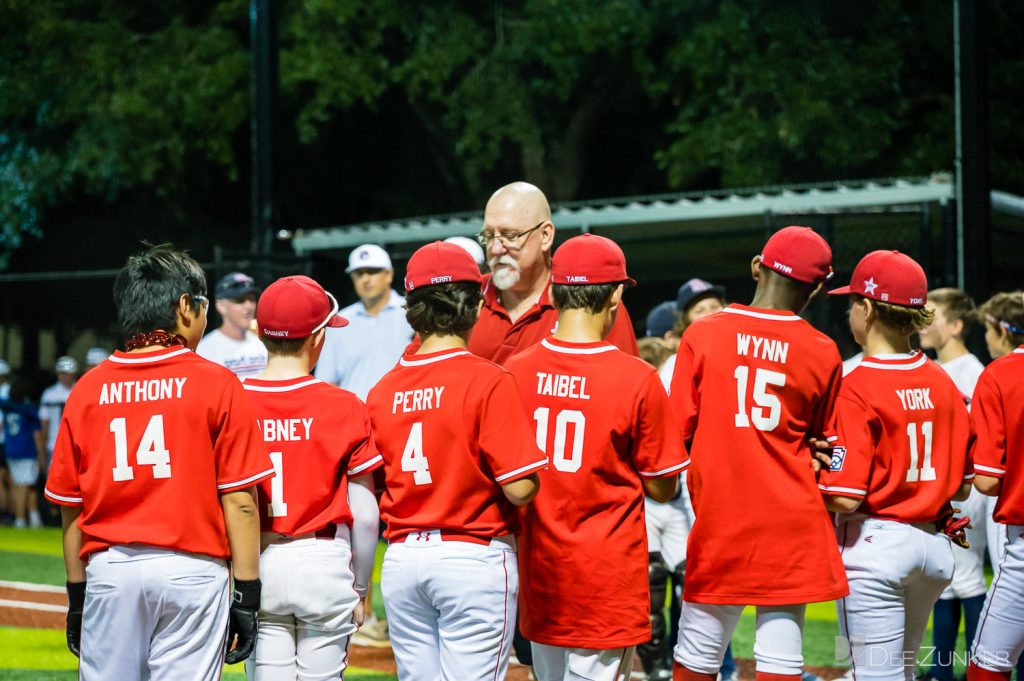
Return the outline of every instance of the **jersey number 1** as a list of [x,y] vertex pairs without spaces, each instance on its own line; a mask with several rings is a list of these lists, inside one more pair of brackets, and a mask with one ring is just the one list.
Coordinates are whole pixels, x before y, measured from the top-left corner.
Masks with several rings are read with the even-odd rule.
[[[157,414],[151,417],[135,452],[135,458],[138,465],[151,465],[153,479],[171,478],[170,454],[165,445],[163,414]],[[134,480],[134,470],[128,461],[127,426],[124,416],[112,420],[109,425],[109,431],[114,434],[115,454],[115,466],[113,470],[113,479],[118,482]]]

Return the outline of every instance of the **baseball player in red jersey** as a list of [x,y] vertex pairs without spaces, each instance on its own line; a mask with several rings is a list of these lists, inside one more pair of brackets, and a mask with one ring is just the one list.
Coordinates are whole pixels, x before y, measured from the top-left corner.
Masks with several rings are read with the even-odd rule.
[[750,267],[758,286],[751,306],[735,304],[690,326],[682,337],[671,387],[671,398],[691,453],[688,482],[696,518],[689,538],[679,639],[674,651],[674,679],[713,681],[744,605],[757,605],[756,664],[758,681],[799,679],[802,671],[802,630],[806,603],[842,598],[848,589],[831,522],[818,489],[808,439],[834,438],[834,401],[840,384],[841,362],[835,343],[797,316],[831,274],[831,251],[823,239],[807,227],[786,227],[772,236]]
[[[45,495],[62,506],[69,603],[67,634],[69,647],[80,659],[80,679],[219,679],[226,647],[237,634],[237,647],[226,655],[229,664],[249,656],[256,638],[256,616],[259,605],[259,528],[254,485],[274,474],[270,461],[260,446],[252,412],[239,382],[232,372],[193,354],[206,325],[205,275],[193,258],[162,245],[130,258],[115,280],[114,297],[127,348],[81,378],[65,406]],[[228,559],[234,579],[234,595],[229,604]]]
[[[377,511],[370,474],[384,463],[371,436],[368,412],[356,395],[310,376],[325,342],[326,327],[341,328],[348,322],[338,314],[338,302],[317,283],[304,275],[281,278],[263,291],[257,315],[259,335],[269,354],[268,367],[259,377],[243,379],[243,386],[252,403],[257,423],[276,474],[260,483],[261,554],[260,569],[263,586],[258,643],[247,665],[248,679],[278,681],[338,679],[346,666],[348,639],[363,618],[359,606],[366,589],[376,546]],[[363,554],[354,560],[352,536],[353,511],[349,502],[350,492],[370,499],[369,517],[359,518],[373,529],[373,536],[359,545]],[[363,575],[353,575],[353,565],[362,567]]]
[[963,396],[945,371],[918,351],[911,351],[910,337],[930,323],[933,313],[925,307],[927,288],[926,274],[912,258],[896,251],[875,251],[865,256],[855,268],[849,285],[833,290],[830,294],[851,296],[850,325],[856,342],[865,348],[864,359],[843,381],[836,407],[841,443],[820,483],[830,509],[840,513],[836,529],[851,593],[837,603],[840,629],[848,643],[854,679],[913,680],[917,653],[933,605],[953,577],[954,561],[951,543],[939,525],[951,512],[950,500],[963,501],[969,495],[974,474],[971,458],[974,438]]
[[979,309],[986,326],[986,339],[990,352],[995,359],[982,374],[976,387],[971,414],[978,438],[975,452],[976,488],[984,494],[997,497],[994,515],[995,520],[1006,525],[1008,541],[996,578],[989,590],[975,639],[967,674],[968,681],[1008,681],[1015,663],[1020,674],[1022,652],[1024,648],[1024,379],[1024,291],[996,294]]
[[643,514],[644,489],[658,501],[667,501],[675,491],[678,475],[689,464],[682,439],[656,369],[603,340],[613,325],[625,285],[636,284],[627,276],[624,255],[614,241],[588,233],[562,243],[553,259],[551,297],[559,315],[555,334],[509,360],[506,367],[516,377],[526,410],[535,419],[537,446],[548,454],[552,466],[541,474],[545,492],[523,510],[519,549],[521,612],[520,629],[532,643],[534,670],[539,681],[571,680],[622,681],[630,677],[635,646],[650,639],[646,535]]
[[399,676],[404,680],[502,680],[507,669],[518,590],[518,574],[515,550],[515,508],[531,501],[539,488],[538,473],[548,462],[537,446],[513,377],[499,366],[470,353],[465,346],[481,305],[480,273],[473,259],[458,245],[435,242],[419,249],[409,260],[405,282],[408,321],[423,341],[415,354],[408,354],[371,390],[367,402],[377,443],[384,458],[385,490],[380,506],[389,545],[383,564],[382,588]]

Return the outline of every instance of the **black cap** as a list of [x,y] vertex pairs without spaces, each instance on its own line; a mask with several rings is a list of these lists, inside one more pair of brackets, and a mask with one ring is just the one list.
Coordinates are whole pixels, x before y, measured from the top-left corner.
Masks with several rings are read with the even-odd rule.
[[646,334],[650,337],[663,337],[666,333],[674,328],[677,319],[676,302],[669,300],[659,304],[650,311],[646,318]]
[[215,289],[215,298],[218,300],[239,298],[250,293],[258,295],[259,289],[252,278],[245,274],[240,272],[235,272],[226,275],[219,280]]
[[718,298],[724,302],[725,298],[725,291],[724,287],[718,286],[699,278],[692,278],[683,284],[678,290],[676,304],[677,311],[685,313],[687,309],[701,299],[708,297],[714,297]]

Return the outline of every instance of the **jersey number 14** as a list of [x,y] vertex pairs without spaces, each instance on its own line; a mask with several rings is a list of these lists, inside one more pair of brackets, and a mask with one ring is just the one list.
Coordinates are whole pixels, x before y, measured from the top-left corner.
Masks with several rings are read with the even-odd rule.
[[[165,444],[164,426],[162,413],[151,416],[135,452],[136,465],[151,465],[153,479],[171,478],[170,453]],[[113,479],[117,482],[134,480],[134,470],[128,460],[127,422],[123,416],[112,420],[109,425],[109,431],[114,435],[115,455],[115,466],[113,470]]]

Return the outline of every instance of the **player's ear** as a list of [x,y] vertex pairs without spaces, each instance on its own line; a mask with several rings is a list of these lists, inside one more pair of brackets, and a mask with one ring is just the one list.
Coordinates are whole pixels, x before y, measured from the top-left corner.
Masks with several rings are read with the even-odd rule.
[[614,311],[618,308],[621,302],[624,291],[624,284],[619,284],[612,292],[609,301],[609,309]]
[[759,281],[760,271],[761,255],[757,255],[752,258],[751,263],[751,273],[752,277],[755,282]]
[[817,286],[812,290],[808,298],[808,301],[812,300],[824,289],[825,281],[819,282]]
[[961,338],[964,330],[964,324],[962,319],[957,319],[949,323],[953,334],[957,337]]

